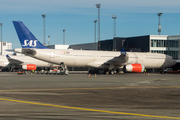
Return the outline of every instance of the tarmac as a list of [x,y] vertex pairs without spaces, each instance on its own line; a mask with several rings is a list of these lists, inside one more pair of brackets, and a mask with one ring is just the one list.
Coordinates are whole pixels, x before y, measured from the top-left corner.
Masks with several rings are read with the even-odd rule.
[[0,119],[5,120],[31,120],[29,119],[38,120],[50,120],[48,119],[57,120],[120,120],[133,120],[131,119],[140,120],[159,120],[170,119],[168,120],[180,119],[180,74],[158,74],[154,73],[146,74],[130,73],[126,74],[104,75],[91,75],[91,77],[86,74],[53,75],[18,75],[14,72],[0,72]]

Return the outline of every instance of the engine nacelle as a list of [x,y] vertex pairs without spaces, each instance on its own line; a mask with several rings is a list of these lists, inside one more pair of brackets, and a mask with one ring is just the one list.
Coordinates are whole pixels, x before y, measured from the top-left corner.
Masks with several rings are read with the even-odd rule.
[[137,63],[133,64],[131,64],[124,66],[124,71],[127,72],[132,72],[139,73],[143,72],[145,68],[144,65]]
[[22,68],[25,70],[36,70],[36,68],[37,68],[35,64],[25,64],[27,65],[23,65]]

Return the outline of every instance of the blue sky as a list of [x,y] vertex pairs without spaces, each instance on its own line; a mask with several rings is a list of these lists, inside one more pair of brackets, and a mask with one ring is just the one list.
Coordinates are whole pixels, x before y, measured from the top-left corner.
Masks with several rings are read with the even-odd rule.
[[117,15],[116,28],[116,37],[129,37],[145,35],[150,35],[148,34],[156,35],[159,33],[157,32],[158,26],[158,17],[156,13],[163,12],[161,19],[162,30],[161,35],[175,35],[180,34],[180,0],[140,0],[65,0],[5,0],[1,0],[0,9],[0,23],[3,23],[3,41],[12,42],[13,48],[21,48],[20,44],[12,22],[14,20],[19,20],[23,22],[31,31],[36,37],[39,40],[43,43],[43,19],[41,15],[46,12],[46,45],[47,43],[47,36],[50,35],[51,44],[63,44],[63,29],[66,29],[65,36],[66,44],[72,44],[89,43],[94,42],[94,23],[93,21],[97,19],[97,9],[95,4],[101,3],[100,15],[101,29],[101,40],[109,39],[113,38],[113,19],[109,16],[113,15]]

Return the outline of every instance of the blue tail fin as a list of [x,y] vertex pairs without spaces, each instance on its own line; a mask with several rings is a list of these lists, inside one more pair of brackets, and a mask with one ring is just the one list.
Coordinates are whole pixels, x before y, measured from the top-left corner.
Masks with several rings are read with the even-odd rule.
[[41,43],[37,40],[37,39],[30,31],[23,23],[24,22],[18,21],[13,21],[14,26],[15,28],[20,41],[22,48],[30,48],[45,49],[49,49],[46,47]]

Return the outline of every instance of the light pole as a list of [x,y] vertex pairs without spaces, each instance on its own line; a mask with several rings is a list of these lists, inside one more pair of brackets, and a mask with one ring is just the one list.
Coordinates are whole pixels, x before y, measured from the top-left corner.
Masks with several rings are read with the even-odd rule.
[[42,14],[42,16],[44,19],[44,43],[42,44],[46,45],[45,34],[45,21],[46,13],[44,14]]
[[96,6],[98,9],[98,50],[100,50],[100,10],[101,4],[96,4]]
[[50,34],[48,37],[48,45],[50,45]]
[[112,19],[114,19],[114,37],[116,37],[116,21],[117,15],[111,15]]
[[96,24],[97,20],[94,20],[95,26],[95,31],[94,36],[95,42],[96,44]]
[[116,51],[116,37],[115,39],[116,35],[116,21],[117,15],[111,15],[112,19],[114,19],[114,30],[112,31],[114,31],[113,44],[113,50]]
[[65,31],[67,30],[63,29],[63,45],[65,45]]
[[2,43],[2,23],[0,23],[1,29],[1,56],[2,54],[2,49],[3,51],[2,46],[3,48]]
[[160,20],[160,16],[164,13],[157,13],[157,14],[159,17],[158,30],[159,36],[161,33],[161,29]]

